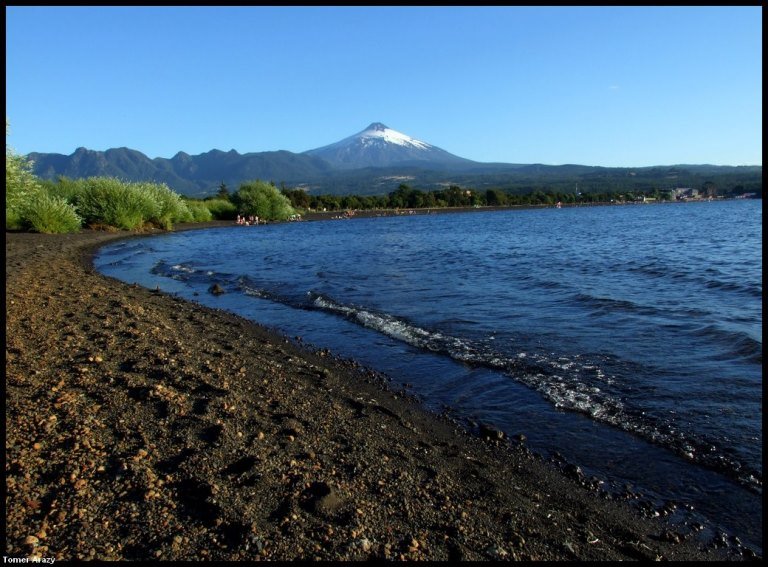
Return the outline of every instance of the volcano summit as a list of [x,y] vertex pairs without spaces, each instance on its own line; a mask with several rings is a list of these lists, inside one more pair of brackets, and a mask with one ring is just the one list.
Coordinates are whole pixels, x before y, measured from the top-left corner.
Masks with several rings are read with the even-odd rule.
[[444,166],[471,165],[475,162],[454,155],[440,148],[413,138],[407,135],[392,129],[381,123],[376,122],[371,124],[364,130],[354,135],[332,144],[304,152],[305,154],[323,159],[335,168],[344,169],[356,169],[368,167],[383,167],[396,165],[431,166]]

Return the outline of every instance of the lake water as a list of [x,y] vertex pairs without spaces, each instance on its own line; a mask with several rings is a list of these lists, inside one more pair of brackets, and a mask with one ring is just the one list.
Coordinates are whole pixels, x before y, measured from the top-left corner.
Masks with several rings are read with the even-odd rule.
[[[523,433],[528,447],[546,458],[556,457],[579,465],[587,476],[597,476],[608,492],[639,492],[655,503],[675,502],[679,521],[704,523],[709,534],[726,532],[762,553],[762,201],[717,201],[698,203],[538,209],[374,218],[211,229],[120,241],[101,250],[95,261],[101,273],[236,313],[387,374],[396,388],[404,384],[432,411],[444,412],[464,424],[489,423],[511,435]],[[206,291],[217,282],[228,292],[216,297]]]

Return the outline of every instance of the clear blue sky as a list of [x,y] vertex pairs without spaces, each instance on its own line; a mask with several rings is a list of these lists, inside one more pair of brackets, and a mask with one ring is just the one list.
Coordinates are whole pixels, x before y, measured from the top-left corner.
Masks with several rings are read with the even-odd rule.
[[214,149],[244,153],[284,149],[297,153],[335,142],[377,122],[465,158],[488,162],[638,166],[704,163],[723,165],[762,165],[762,7],[756,6],[722,7],[258,7],[15,7],[6,7],[6,114],[11,126],[5,142],[19,153],[46,152],[69,154],[81,146],[95,150],[126,146],[154,157],[170,158],[179,150],[194,155]]

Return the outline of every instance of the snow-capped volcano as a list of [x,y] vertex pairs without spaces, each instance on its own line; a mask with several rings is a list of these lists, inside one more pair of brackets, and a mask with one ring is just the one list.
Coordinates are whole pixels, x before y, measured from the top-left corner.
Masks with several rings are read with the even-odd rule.
[[381,123],[372,123],[367,129],[339,143],[342,143],[351,139],[360,139],[363,144],[374,144],[382,141],[403,146],[409,146],[421,149],[428,149],[432,147],[431,145],[420,141],[392,129]]
[[392,129],[381,123],[376,122],[371,124],[364,130],[354,135],[332,144],[303,153],[323,159],[338,168],[351,169],[369,167],[380,167],[396,165],[417,165],[422,167],[468,164],[473,162],[449,153],[439,148]]

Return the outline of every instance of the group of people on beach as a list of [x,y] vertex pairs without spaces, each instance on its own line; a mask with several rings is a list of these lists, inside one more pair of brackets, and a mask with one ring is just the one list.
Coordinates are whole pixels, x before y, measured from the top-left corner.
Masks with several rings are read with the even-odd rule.
[[257,216],[251,215],[247,217],[243,215],[238,214],[236,220],[236,224],[249,226],[250,225],[259,225],[259,217]]
[[[260,220],[258,216],[252,215],[247,216],[238,214],[236,218],[236,224],[248,226],[253,225],[266,224],[269,222],[266,220]],[[293,214],[287,219],[290,221],[299,221],[303,220],[300,214]]]

